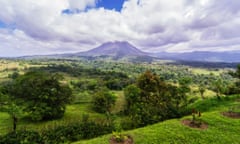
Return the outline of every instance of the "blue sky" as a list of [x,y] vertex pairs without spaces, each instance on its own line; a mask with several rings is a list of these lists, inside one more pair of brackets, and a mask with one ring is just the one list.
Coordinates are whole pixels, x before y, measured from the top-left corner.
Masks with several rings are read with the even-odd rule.
[[1,21],[0,22],[0,28],[2,28],[6,27],[6,24]]
[[[98,9],[99,8],[103,8],[105,9],[118,11],[120,12],[122,8],[124,1],[127,1],[125,0],[97,0],[94,6],[94,7],[94,8]],[[74,9],[75,10],[68,9],[64,9],[62,12],[66,14],[70,14],[79,13],[83,11],[86,12],[89,10],[91,10],[93,7],[93,6],[89,6],[84,10],[80,10],[76,9],[78,10]]]
[[18,0],[0,0],[0,56],[13,56],[64,53],[85,51],[96,47],[106,42],[113,41],[127,41],[143,51],[152,52],[179,52],[202,51],[227,51],[240,50],[240,34],[239,30],[240,24],[240,0],[142,0],[48,0]]
[[122,6],[124,2],[124,0],[99,0],[96,5],[96,7],[103,7],[107,9],[111,9],[109,10],[115,9],[116,11],[120,11],[122,8]]

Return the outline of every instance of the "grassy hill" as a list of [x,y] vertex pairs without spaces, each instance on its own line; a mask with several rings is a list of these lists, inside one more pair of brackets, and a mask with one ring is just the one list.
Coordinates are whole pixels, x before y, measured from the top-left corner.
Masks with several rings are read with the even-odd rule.
[[[187,126],[183,125],[181,121],[185,119],[191,119],[193,116],[187,116],[180,119],[175,119],[169,120],[153,125],[133,130],[123,132],[132,136],[134,140],[135,144],[158,144],[163,143],[170,144],[199,144],[197,143],[204,144],[208,143],[215,144],[239,144],[240,142],[239,135],[240,137],[240,119],[235,119],[223,116],[221,113],[227,111],[232,108],[239,112],[240,106],[240,96],[230,96],[218,100],[214,98],[203,100],[199,100],[188,108],[195,108],[203,112],[201,118],[201,120],[208,124],[208,128],[204,130],[199,129],[191,128]],[[77,142],[73,144],[107,144],[111,136],[112,135],[106,135],[104,136],[89,140]]]

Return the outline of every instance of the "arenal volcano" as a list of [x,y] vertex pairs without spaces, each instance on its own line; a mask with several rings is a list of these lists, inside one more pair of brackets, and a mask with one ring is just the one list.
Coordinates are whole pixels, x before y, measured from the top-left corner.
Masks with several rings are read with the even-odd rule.
[[129,43],[125,41],[116,41],[114,42],[108,42],[104,43],[101,45],[95,48],[85,52],[76,53],[77,56],[89,56],[93,57],[104,56],[108,56],[116,58],[130,57],[147,56],[148,54],[144,52],[143,52],[135,47]]

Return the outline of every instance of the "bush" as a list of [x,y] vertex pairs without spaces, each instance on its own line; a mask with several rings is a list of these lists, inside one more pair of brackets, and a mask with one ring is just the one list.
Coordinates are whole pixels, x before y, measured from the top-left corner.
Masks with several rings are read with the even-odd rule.
[[116,96],[111,93],[110,93],[108,89],[104,89],[100,91],[95,94],[93,98],[93,104],[92,106],[95,111],[101,113],[108,113],[106,112],[110,113],[110,111],[113,105],[115,104],[116,100]]
[[11,132],[9,133],[4,136],[0,137],[0,144],[42,144],[44,143],[42,138],[41,137],[38,132],[33,131],[19,130],[21,131]]
[[85,121],[78,123],[71,123],[67,125],[61,126],[56,127],[56,128],[45,130],[40,133],[33,131],[29,131],[23,130],[9,133],[1,137],[0,138],[0,144],[52,144],[67,143],[84,139],[88,139],[96,137],[102,135],[110,133],[114,130],[114,126],[111,124],[101,124],[85,120]]
[[43,131],[42,136],[43,139],[45,143],[62,143],[71,142],[83,139],[88,139],[92,138],[112,132],[114,128],[110,125],[99,124],[92,122],[83,122],[81,123],[72,123],[66,126],[61,126],[51,130]]

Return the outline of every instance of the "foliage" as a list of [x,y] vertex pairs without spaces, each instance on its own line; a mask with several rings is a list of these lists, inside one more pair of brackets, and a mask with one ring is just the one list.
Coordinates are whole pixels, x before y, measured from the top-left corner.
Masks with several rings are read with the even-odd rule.
[[87,121],[83,121],[85,122],[77,123],[70,123],[67,125],[63,126],[59,126],[53,129],[51,129],[43,130],[40,134],[39,132],[22,130],[14,132],[11,132],[5,135],[0,137],[0,144],[44,144],[44,143],[48,144],[63,143],[77,141],[77,140],[93,138],[104,134],[110,133],[114,129],[113,126],[104,124],[100,124],[93,122]]
[[0,138],[0,144],[43,144],[43,140],[38,132],[33,131],[19,130],[21,131],[11,132],[1,137]]
[[233,76],[239,79],[240,79],[240,64],[239,65],[238,63],[237,68],[235,73],[233,73]]
[[12,119],[13,127],[13,131],[16,131],[17,127],[18,120],[21,118],[23,112],[22,111],[21,107],[18,106],[14,103],[12,101],[8,107],[7,111],[10,116]]
[[201,118],[200,120],[201,115],[202,115],[200,111],[196,111],[195,109],[192,109],[192,119],[191,124],[195,126],[200,127],[202,123]]
[[113,126],[104,124],[99,124],[94,122],[88,121],[83,121],[85,122],[77,123],[71,123],[65,126],[60,126],[54,129],[47,130],[42,132],[42,137],[45,143],[62,143],[71,142],[83,139],[88,139],[92,138],[109,133],[113,130]]
[[112,136],[115,141],[119,143],[122,142],[124,142],[128,137],[122,133],[120,132],[112,132]]
[[206,86],[205,88],[204,84],[200,84],[199,88],[198,89],[203,100],[204,98],[205,100],[204,94],[206,90]]
[[141,91],[140,88],[139,88],[135,85],[131,85],[127,86],[124,90],[124,93],[126,101],[125,112],[126,114],[130,114],[130,112],[134,111],[133,107],[134,103],[135,103],[139,102],[140,94]]
[[[226,110],[230,105],[234,105],[239,96],[235,95],[236,96],[223,97],[220,102],[215,96],[214,98],[201,100],[194,104],[192,104],[189,115],[180,119],[173,119],[162,122],[152,125],[151,125],[138,129],[127,131],[127,134],[134,136],[134,143],[137,144],[171,144],[169,143],[176,144],[193,144],[197,143],[202,144],[213,144],[240,143],[239,134],[240,129],[240,125],[239,120],[227,118],[222,116],[221,112]],[[192,107],[204,113],[201,118],[203,122],[206,122],[209,126],[209,130],[204,130],[192,129],[182,124],[181,121],[182,120],[191,118]],[[113,135],[104,135],[106,136],[99,137],[94,139],[81,141],[74,143],[75,144],[105,144],[109,142],[109,138]],[[211,105],[214,104],[214,106]],[[221,138],[218,137],[221,136]]]
[[125,93],[127,104],[126,108],[128,113],[132,119],[135,123],[137,127],[155,123],[163,120],[179,116],[181,108],[184,105],[186,98],[187,87],[184,85],[178,88],[178,87],[168,84],[162,80],[156,75],[151,73],[150,71],[147,71],[139,77],[137,82],[137,86],[130,86],[125,89]]
[[111,93],[108,89],[103,89],[97,92],[96,93],[93,97],[93,102],[92,106],[95,111],[101,113],[110,113],[112,106],[115,104],[116,100],[116,96]]
[[215,93],[216,91],[216,95],[218,99],[222,98],[219,96],[224,93],[226,89],[225,90],[225,86],[222,80],[220,79],[218,79],[212,82],[212,87],[211,88]]
[[20,106],[24,106],[24,111],[28,112],[28,113],[32,120],[36,121],[53,119],[60,118],[63,116],[65,109],[66,104],[70,102],[72,98],[72,96],[71,89],[66,85],[61,84],[60,81],[60,75],[56,74],[52,74],[44,72],[30,72],[18,77],[13,83],[13,84],[9,86],[9,94],[15,98],[18,99],[18,103]]

